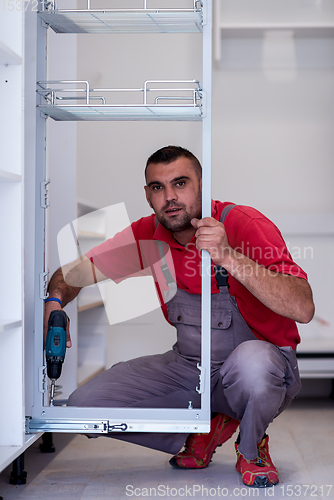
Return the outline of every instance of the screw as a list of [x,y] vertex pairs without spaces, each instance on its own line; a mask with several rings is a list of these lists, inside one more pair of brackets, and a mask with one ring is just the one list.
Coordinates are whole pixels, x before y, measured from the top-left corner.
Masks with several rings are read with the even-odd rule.
[[44,416],[45,415],[45,411],[42,411],[41,416]]

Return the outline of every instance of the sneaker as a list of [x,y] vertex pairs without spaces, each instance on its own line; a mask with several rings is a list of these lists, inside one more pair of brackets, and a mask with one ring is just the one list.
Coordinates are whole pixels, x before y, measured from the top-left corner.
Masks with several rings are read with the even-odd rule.
[[217,447],[220,446],[231,437],[236,430],[240,422],[223,414],[219,414],[211,420],[211,429],[209,433],[190,434],[186,441],[184,450],[171,458],[169,462],[174,468],[196,469],[200,468],[204,468],[208,466]]
[[279,482],[279,477],[278,472],[271,459],[269,452],[269,436],[265,434],[263,438],[257,446],[258,448],[258,458],[251,460],[247,460],[242,456],[238,450],[239,444],[238,442],[235,443],[235,447],[237,455],[236,469],[242,476],[243,483],[248,486],[261,488],[266,487],[271,487]]

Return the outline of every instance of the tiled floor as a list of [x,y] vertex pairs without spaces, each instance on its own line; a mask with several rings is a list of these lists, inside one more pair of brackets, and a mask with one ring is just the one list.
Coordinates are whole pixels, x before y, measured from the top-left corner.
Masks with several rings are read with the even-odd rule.
[[273,488],[260,490],[248,488],[242,484],[239,474],[235,470],[235,455],[232,439],[219,448],[209,468],[202,470],[173,470],[168,463],[169,456],[159,452],[105,438],[91,440],[79,435],[54,435],[54,440],[57,450],[55,454],[47,455],[39,453],[39,443],[34,444],[25,454],[25,469],[28,474],[27,485],[13,486],[8,484],[10,467],[0,474],[0,495],[6,500],[30,500],[34,499],[53,500],[93,500],[137,498],[174,498],[178,499],[191,498],[201,499],[224,498],[264,498],[289,499],[302,498],[307,499],[320,498],[327,499],[334,498],[334,400],[326,399],[299,399],[270,425],[269,431],[272,457],[280,472],[280,483]]

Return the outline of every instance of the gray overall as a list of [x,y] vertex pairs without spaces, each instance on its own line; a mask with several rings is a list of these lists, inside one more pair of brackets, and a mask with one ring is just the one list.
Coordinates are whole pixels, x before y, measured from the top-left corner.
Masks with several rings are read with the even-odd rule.
[[[257,455],[257,446],[270,422],[282,411],[286,408],[299,391],[301,386],[295,354],[291,347],[278,347],[268,342],[258,340],[251,331],[238,310],[235,298],[230,295],[227,286],[221,286],[219,294],[212,294],[211,318],[211,411],[226,414],[240,421],[240,442],[239,449],[246,459],[254,459]],[[200,396],[196,390],[199,380],[199,371],[196,364],[200,361],[201,343],[201,296],[191,294],[178,288],[175,295],[167,304],[169,320],[177,328],[177,341],[172,350],[162,354],[141,357],[117,364],[77,389],[69,398],[68,405],[85,407],[187,408],[190,400],[194,408],[200,408]],[[175,433],[110,433],[109,437],[120,439],[172,454],[179,453],[188,435]],[[221,220],[225,219],[226,211]]]

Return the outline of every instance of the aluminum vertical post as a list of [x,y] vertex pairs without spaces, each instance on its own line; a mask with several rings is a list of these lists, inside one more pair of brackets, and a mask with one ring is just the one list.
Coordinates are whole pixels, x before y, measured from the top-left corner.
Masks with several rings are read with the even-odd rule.
[[[203,62],[202,74],[203,89],[206,101],[205,114],[203,118],[202,133],[202,217],[211,217],[211,109],[212,75],[212,0],[206,0],[204,4],[203,48],[202,60]],[[210,412],[210,378],[211,356],[211,260],[207,251],[202,251],[202,287],[201,320],[202,339],[201,350],[201,360],[202,366],[210,367],[205,372],[204,377],[205,391],[202,395],[202,410]]]
[[[46,120],[36,108],[36,160],[35,181],[36,185],[35,216],[35,276],[34,333],[35,338],[34,347],[34,392],[33,396],[34,404],[39,407],[43,402],[44,397],[40,391],[41,387],[40,382],[40,376],[44,361],[43,350],[43,322],[44,302],[42,299],[43,292],[42,287],[43,275],[47,273],[46,262],[46,209],[42,207],[42,192],[41,188],[46,182]],[[37,18],[37,54],[36,77],[37,81],[41,79],[46,79],[47,37],[47,31],[42,25],[41,20]],[[36,94],[37,102],[42,98]]]

